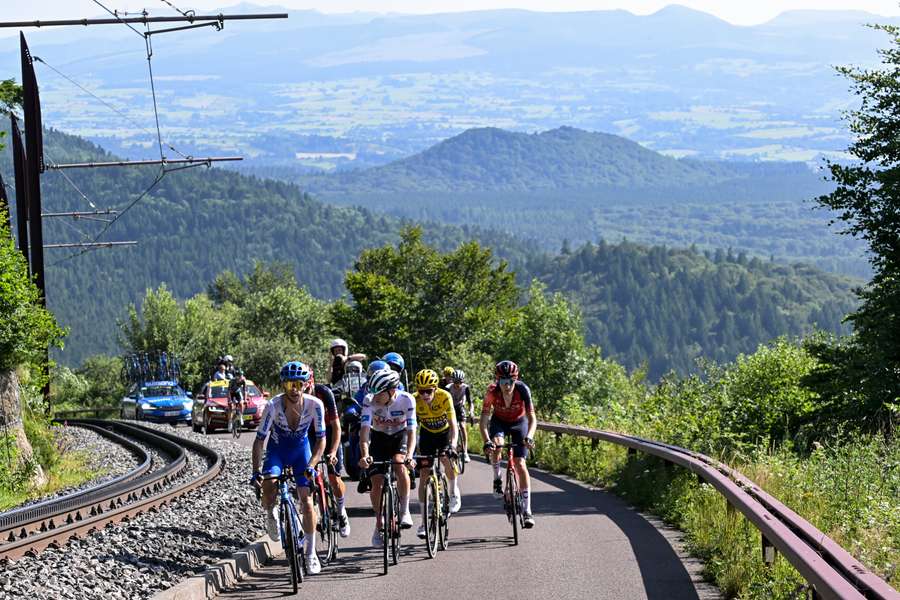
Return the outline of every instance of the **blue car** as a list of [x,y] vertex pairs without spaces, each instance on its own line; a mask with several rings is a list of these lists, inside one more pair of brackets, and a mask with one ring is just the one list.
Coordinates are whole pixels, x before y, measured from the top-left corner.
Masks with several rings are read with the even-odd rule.
[[159,423],[169,423],[175,425],[179,423],[189,424],[191,420],[191,413],[193,402],[191,393],[184,391],[176,381],[168,380],[164,381],[151,381],[132,386],[127,395],[122,399],[120,411],[121,418],[126,419],[144,420]]

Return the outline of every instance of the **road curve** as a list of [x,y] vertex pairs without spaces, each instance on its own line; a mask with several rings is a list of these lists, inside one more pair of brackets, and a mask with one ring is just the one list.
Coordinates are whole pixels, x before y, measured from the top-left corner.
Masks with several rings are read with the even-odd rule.
[[[491,469],[482,462],[473,460],[462,479],[463,509],[450,519],[450,547],[431,561],[413,531],[404,532],[401,562],[383,577],[380,551],[369,547],[375,520],[366,496],[356,493],[354,482],[348,490],[348,502],[353,530],[350,538],[340,540],[339,561],[303,582],[299,595],[321,599],[429,598],[435,600],[474,600],[485,597],[508,597],[550,599],[563,598],[675,600],[707,600],[720,597],[713,587],[696,582],[696,567],[693,576],[673,546],[673,533],[657,527],[612,494],[594,490],[550,474],[533,472],[533,509],[537,522],[534,529],[520,533],[520,545],[511,547],[511,529],[503,513],[500,498],[491,493]],[[221,596],[231,599],[279,598],[290,594],[285,561],[277,560]]]

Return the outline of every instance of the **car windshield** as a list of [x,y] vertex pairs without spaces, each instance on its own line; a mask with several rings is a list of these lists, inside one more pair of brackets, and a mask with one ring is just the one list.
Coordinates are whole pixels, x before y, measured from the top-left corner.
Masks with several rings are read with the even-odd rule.
[[149,387],[142,388],[142,394],[147,397],[161,397],[178,395],[178,391],[177,388],[170,386],[155,386]]
[[228,394],[228,390],[227,386],[210,386],[209,391],[209,398],[227,398]]
[[262,394],[258,388],[254,385],[247,385],[246,390],[247,396],[261,396]]

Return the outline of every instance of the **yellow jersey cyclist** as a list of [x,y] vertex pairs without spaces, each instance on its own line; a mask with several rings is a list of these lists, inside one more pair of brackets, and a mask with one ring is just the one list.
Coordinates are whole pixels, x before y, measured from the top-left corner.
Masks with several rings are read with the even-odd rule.
[[465,382],[465,373],[461,370],[456,369],[450,375],[451,382],[445,389],[451,396],[453,400],[453,404],[459,425],[459,438],[462,449],[462,458],[465,463],[470,462],[470,457],[468,451],[468,441],[466,423],[468,417],[474,417],[474,402],[472,398],[470,387]]
[[[458,433],[458,427],[451,395],[438,387],[439,379],[436,371],[426,369],[418,372],[415,378],[416,392],[414,396],[416,400],[416,417],[420,428],[418,442],[418,455],[434,455],[446,449],[454,452]],[[458,512],[461,506],[461,500],[457,474],[448,457],[441,457],[450,488],[450,514]],[[420,514],[422,521],[416,535],[423,540],[426,535],[425,513],[426,485],[422,484],[418,490]],[[431,460],[423,458],[417,462],[423,483],[430,476]]]

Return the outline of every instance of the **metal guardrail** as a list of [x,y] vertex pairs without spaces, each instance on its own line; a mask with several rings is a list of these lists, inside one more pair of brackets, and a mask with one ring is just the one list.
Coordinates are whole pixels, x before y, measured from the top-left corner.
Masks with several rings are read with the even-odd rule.
[[120,407],[116,406],[108,406],[106,407],[98,407],[57,411],[53,411],[52,418],[57,420],[61,420],[77,418],[81,418],[85,415],[93,415],[98,418],[102,418],[101,415],[111,415],[115,417],[119,415]]
[[762,490],[739,472],[707,456],[682,448],[633,436],[575,426],[541,422],[537,429],[559,435],[571,435],[615,444],[656,456],[666,461],[688,469],[723,495],[731,507],[737,509],[761,532],[763,557],[768,564],[774,560],[774,549],[778,550],[811,585],[814,597],[845,600],[900,600],[900,594],[818,529]]

